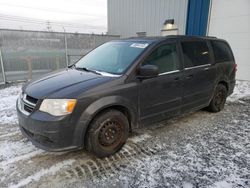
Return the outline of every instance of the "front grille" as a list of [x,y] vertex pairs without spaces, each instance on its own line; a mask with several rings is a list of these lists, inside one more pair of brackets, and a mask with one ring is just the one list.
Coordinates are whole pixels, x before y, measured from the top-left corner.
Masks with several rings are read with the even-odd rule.
[[36,104],[38,100],[38,99],[32,97],[28,95],[26,95],[26,100],[34,104]]
[[32,97],[26,94],[25,94],[21,96],[19,100],[20,101],[19,108],[24,114],[29,115],[34,109],[35,108],[38,101],[38,99]]
[[30,113],[33,111],[33,107],[27,106],[29,105],[24,104],[24,110]]

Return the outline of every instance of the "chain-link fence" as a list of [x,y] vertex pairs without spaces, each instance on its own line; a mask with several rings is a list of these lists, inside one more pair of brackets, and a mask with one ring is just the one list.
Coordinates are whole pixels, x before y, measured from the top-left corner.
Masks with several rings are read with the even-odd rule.
[[8,82],[22,80],[26,80],[37,77],[41,75],[57,69],[64,68],[69,64],[73,63],[92,49],[97,46],[108,41],[118,39],[120,36],[100,35],[88,34],[68,33],[52,32],[32,31],[10,30],[0,30],[0,82]]

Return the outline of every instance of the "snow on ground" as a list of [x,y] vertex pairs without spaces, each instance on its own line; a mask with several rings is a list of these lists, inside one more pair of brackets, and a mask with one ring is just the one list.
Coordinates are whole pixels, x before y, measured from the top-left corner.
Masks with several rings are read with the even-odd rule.
[[16,103],[16,101],[21,91],[21,84],[17,84],[19,85],[14,85],[7,88],[3,89],[0,90],[0,123],[3,124],[13,124],[17,123],[17,119],[15,107]]
[[83,151],[59,153],[52,153],[41,150],[32,145],[27,139],[23,137],[18,129],[15,102],[21,90],[21,84],[17,84],[0,90],[0,187],[76,187],[103,187],[111,185],[115,187],[159,187],[163,186],[191,188],[192,187],[209,187],[213,188],[242,187],[246,188],[250,187],[250,136],[250,82],[244,81],[237,81],[234,92],[228,99],[229,102],[223,111],[215,114],[202,111],[190,114],[161,123],[165,127],[142,130],[130,136],[129,140],[122,150],[117,154],[109,158],[99,159]]
[[131,141],[135,142],[135,143],[144,141],[148,139],[149,138],[150,138],[152,137],[148,134],[146,133],[138,136],[137,135],[129,138]]
[[[10,142],[7,140],[2,142],[1,141],[0,150],[1,152],[0,161],[9,161],[7,160],[12,159],[18,155],[23,155],[32,152],[34,149],[33,145],[29,142],[28,143],[23,141]],[[20,149],[21,148],[23,149]]]
[[22,180],[17,184],[13,184],[8,187],[12,188],[16,188],[27,185],[28,184],[33,181],[37,181],[41,179],[40,178],[46,174],[46,175],[50,174],[48,175],[53,175],[64,167],[68,165],[70,165],[75,161],[71,159],[70,160],[66,160],[61,163],[59,163],[47,169],[43,169],[36,173]]
[[238,100],[242,98],[245,98],[250,97],[250,81],[237,80],[235,88],[233,94],[228,97],[228,101],[233,102]]

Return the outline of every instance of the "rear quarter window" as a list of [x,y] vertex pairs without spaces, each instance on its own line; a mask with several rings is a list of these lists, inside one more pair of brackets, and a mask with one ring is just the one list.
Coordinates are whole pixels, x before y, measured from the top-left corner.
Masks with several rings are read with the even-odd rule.
[[230,48],[227,43],[226,43],[222,41],[211,41],[211,42],[213,49],[215,60],[216,63],[221,62],[229,61],[233,61],[233,56]]

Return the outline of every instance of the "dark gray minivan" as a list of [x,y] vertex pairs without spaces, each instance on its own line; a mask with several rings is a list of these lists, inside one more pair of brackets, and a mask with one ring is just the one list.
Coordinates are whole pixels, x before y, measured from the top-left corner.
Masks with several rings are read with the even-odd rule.
[[54,72],[29,82],[23,86],[21,95],[17,101],[17,110],[20,128],[23,134],[29,138],[35,145],[46,150],[55,151],[70,150],[84,148],[100,157],[109,156],[121,149],[128,137],[130,131],[176,115],[206,107],[209,111],[217,112],[223,109],[227,96],[232,93],[235,85],[236,64],[231,49],[226,41],[212,37],[168,36],[167,37],[143,38],[131,38],[108,42],[96,48],[83,57],[79,61],[65,69]]

